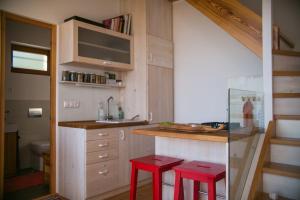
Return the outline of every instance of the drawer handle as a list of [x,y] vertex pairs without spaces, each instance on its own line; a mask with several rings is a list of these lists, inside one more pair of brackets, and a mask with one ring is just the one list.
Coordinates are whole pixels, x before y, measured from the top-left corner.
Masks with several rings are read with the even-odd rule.
[[102,170],[104,171],[99,171],[98,174],[102,175],[106,175],[110,172],[107,170]]
[[107,143],[103,144],[100,144],[97,146],[101,148],[106,147],[110,145]]
[[105,155],[101,155],[97,156],[101,159],[106,158],[108,158],[108,154],[103,154]]
[[108,133],[98,133],[98,136],[102,137],[103,136],[108,136]]

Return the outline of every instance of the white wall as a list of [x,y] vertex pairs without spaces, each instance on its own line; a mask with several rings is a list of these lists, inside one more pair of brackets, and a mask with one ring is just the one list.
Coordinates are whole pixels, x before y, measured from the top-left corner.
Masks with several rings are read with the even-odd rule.
[[[63,20],[74,15],[76,15],[93,20],[97,21],[114,16],[119,15],[120,13],[120,0],[91,0],[87,1],[77,0],[55,0],[49,1],[27,0],[0,0],[0,9],[46,22],[56,24],[61,24]],[[97,111],[96,110],[99,100],[104,100],[110,96],[114,96],[118,103],[120,96],[119,91],[113,90],[104,90],[92,88],[89,89],[85,88],[74,88],[62,86],[58,83],[58,121],[67,120],[84,120],[95,119],[97,115]],[[81,105],[80,109],[64,109],[62,105],[64,100],[79,100]],[[61,71],[64,69],[71,69],[79,71],[93,72],[100,73],[100,70],[80,69],[73,67],[69,67],[58,65],[57,79],[61,80]],[[57,52],[57,63],[59,63],[59,52]],[[56,46],[60,46],[58,42]],[[59,40],[58,36],[57,43]]]
[[245,76],[262,76],[262,62],[258,57],[218,26],[197,10],[184,1],[175,2],[173,7],[174,23],[173,27],[174,35],[175,81],[175,121],[180,122],[193,122],[216,121],[227,121],[227,105],[228,101],[227,96],[227,85],[230,78]]

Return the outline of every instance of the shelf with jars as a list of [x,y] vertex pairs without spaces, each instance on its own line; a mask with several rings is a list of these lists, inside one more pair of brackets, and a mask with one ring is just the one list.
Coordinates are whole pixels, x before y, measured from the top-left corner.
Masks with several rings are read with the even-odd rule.
[[73,86],[84,87],[105,88],[125,88],[125,85],[122,79],[116,79],[117,75],[114,73],[109,72],[105,72],[104,75],[101,75],[93,73],[89,73],[70,71],[65,71],[62,71],[62,74],[61,81],[58,82],[61,84]]

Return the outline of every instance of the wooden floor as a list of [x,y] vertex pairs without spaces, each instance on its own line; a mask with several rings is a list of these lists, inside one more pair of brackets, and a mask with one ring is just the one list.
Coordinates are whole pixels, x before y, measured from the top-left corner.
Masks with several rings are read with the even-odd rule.
[[[138,189],[137,196],[137,200],[152,200],[152,184],[148,184],[139,188]],[[107,200],[129,200],[129,192],[125,192],[125,193],[120,194],[116,196],[106,199]]]

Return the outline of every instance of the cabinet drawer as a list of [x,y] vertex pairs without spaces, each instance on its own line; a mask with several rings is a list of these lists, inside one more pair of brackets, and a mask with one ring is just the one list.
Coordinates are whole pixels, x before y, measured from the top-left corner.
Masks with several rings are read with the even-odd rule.
[[115,139],[104,139],[102,140],[97,140],[91,141],[87,141],[87,145],[86,146],[87,150],[85,151],[89,152],[92,152],[104,150],[113,149],[117,148],[117,140]]
[[116,129],[96,129],[94,130],[87,130],[86,139],[87,141],[103,139],[112,138],[116,138],[117,136],[116,132],[114,130]]
[[118,186],[118,174],[117,161],[111,160],[113,161],[102,162],[104,163],[88,165],[86,168],[86,183],[87,181],[86,188],[86,193],[87,197],[91,197],[114,189]]
[[92,164],[105,161],[116,159],[118,156],[118,149],[113,149],[111,150],[100,151],[89,153],[87,153],[86,160],[86,164]]

